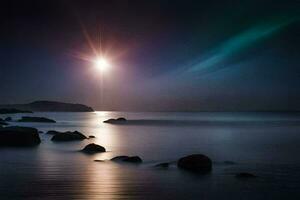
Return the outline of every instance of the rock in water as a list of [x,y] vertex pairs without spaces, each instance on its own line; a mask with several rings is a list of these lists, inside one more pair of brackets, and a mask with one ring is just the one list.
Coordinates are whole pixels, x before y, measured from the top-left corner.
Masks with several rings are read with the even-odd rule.
[[123,122],[128,121],[123,117],[119,117],[121,118],[118,118],[115,120],[120,122],[123,121]]
[[112,157],[111,161],[117,161],[115,162],[123,161],[125,159],[129,158],[129,156],[117,156],[113,158]]
[[6,122],[2,121],[0,121],[0,125],[3,126],[1,125],[5,126],[8,125]]
[[11,117],[7,117],[6,116],[5,121],[12,121],[12,118]]
[[75,141],[87,139],[87,137],[81,133],[77,131],[71,132],[67,131],[69,132],[60,132],[54,135],[51,139],[53,141],[61,142],[68,141]]
[[91,135],[87,138],[92,139],[90,138],[95,138],[95,136]]
[[15,147],[27,147],[39,145],[41,141],[38,132],[38,130],[34,128],[24,127],[8,127],[4,128],[0,128],[0,147],[10,146]]
[[204,155],[200,154],[193,154],[179,159],[177,163],[178,168],[193,172],[202,173],[202,174],[209,173],[212,169],[212,163],[211,159]]
[[157,164],[154,166],[155,168],[168,169],[170,164],[171,163],[160,163],[158,164]]
[[31,117],[25,116],[23,117],[17,121],[20,122],[33,122],[48,123],[56,123],[56,121],[54,121],[54,120],[42,117]]
[[120,118],[114,119],[112,119],[114,118],[103,121],[105,123],[113,123],[111,124],[123,123],[127,121],[125,118],[121,117]]
[[92,143],[90,144],[89,144],[82,149],[81,151],[88,154],[92,154],[97,153],[106,152],[106,149],[103,147],[99,145]]
[[62,132],[60,132],[52,130],[48,131],[45,133],[51,135],[56,135],[57,134]]
[[132,157],[128,156],[119,156],[112,158],[111,161],[120,162],[135,163],[137,164],[142,163],[142,159],[138,156],[130,156]]

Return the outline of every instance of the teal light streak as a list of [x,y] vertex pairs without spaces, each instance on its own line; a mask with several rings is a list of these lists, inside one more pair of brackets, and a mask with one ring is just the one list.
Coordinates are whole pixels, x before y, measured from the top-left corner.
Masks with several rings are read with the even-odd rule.
[[212,68],[217,67],[223,63],[226,59],[230,58],[245,49],[249,47],[255,43],[260,41],[277,32],[298,19],[299,18],[290,18],[283,20],[275,20],[267,22],[268,23],[259,24],[237,35],[226,41],[219,46],[210,51],[205,57],[204,59],[188,68],[187,72],[199,72],[208,69]]

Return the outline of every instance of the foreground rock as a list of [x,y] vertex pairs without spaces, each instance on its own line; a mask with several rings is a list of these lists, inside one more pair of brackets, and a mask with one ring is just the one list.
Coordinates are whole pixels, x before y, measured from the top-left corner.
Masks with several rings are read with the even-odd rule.
[[239,179],[247,179],[256,178],[257,176],[253,174],[245,172],[240,173],[236,174],[236,176],[235,177]]
[[179,159],[177,163],[178,168],[193,172],[205,174],[210,172],[212,169],[212,163],[211,159],[204,155],[200,154],[193,154]]
[[114,124],[121,123],[125,123],[127,120],[125,118],[121,117],[122,118],[112,119],[114,118],[103,121],[105,123],[110,123]]
[[138,156],[118,156],[113,158],[110,160],[116,162],[120,162],[133,163],[138,164],[143,162],[141,158]]
[[81,133],[77,131],[72,132],[68,131],[69,132],[59,132],[52,137],[51,140],[54,141],[60,142],[71,141],[78,141],[82,140],[87,139],[87,137]]
[[106,149],[103,147],[99,145],[92,143],[90,144],[89,144],[82,149],[81,151],[85,153],[90,154],[99,153],[106,152]]
[[46,123],[56,123],[56,121],[54,120],[42,117],[31,117],[25,116],[23,117],[17,121],[20,122],[31,122]]
[[24,127],[15,127],[17,126],[13,127],[0,128],[0,147],[12,146],[13,147],[26,147],[35,146],[39,145],[41,141],[38,132],[38,130],[34,128]]

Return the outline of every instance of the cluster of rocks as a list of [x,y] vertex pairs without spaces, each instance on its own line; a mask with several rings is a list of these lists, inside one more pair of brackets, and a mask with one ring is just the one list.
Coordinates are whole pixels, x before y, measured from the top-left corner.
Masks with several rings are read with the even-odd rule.
[[[38,129],[26,127],[10,126],[12,127],[0,127],[0,147],[31,147],[39,145],[41,142]],[[177,167],[182,170],[199,174],[209,174],[212,170],[212,162],[210,158],[205,155],[201,154],[193,154],[180,158],[176,163]],[[76,131],[71,132],[71,131],[62,132],[51,130],[45,134],[52,135],[51,141],[57,142],[79,141],[91,138],[96,138],[93,136],[86,137],[83,133]],[[141,164],[144,161],[138,156],[127,156],[123,155],[121,156],[117,156],[109,160],[114,162],[121,163]],[[102,146],[98,145],[94,143],[90,143],[79,151],[88,154],[92,154],[106,152],[106,149]],[[28,122],[28,121],[43,122],[49,122],[54,123],[54,120],[50,120],[46,118],[30,117],[23,117],[21,121]],[[234,176],[239,179],[244,179],[255,178],[256,176],[252,174],[245,172],[239,173]],[[166,162],[155,165],[155,168],[168,169],[171,163]],[[117,119],[109,119],[106,123],[126,122],[126,118],[119,118]],[[4,120],[0,118],[0,125],[6,125],[6,121],[10,121],[13,120],[9,117]],[[232,164],[234,163],[230,161],[226,161],[226,163]],[[101,160],[94,160],[97,162],[104,162]]]
[[[46,123],[56,123],[56,121],[54,120],[43,117],[35,117],[23,116],[22,118],[15,121],[16,122],[29,122]],[[6,117],[5,119],[0,118],[0,127],[10,125],[7,123],[13,121],[14,120],[10,117]]]

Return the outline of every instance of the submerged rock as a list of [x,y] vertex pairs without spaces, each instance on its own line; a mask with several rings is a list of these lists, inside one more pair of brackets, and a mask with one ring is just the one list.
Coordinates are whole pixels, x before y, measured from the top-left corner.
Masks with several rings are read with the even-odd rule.
[[165,169],[169,168],[170,163],[160,163],[158,164],[157,164],[153,167],[158,168]]
[[90,138],[95,138],[95,136],[91,135],[87,138],[92,139]]
[[239,179],[243,179],[256,178],[257,176],[253,174],[245,172],[241,172],[243,173],[239,173],[234,176]]
[[119,156],[112,158],[111,161],[119,162],[123,162],[134,163],[138,164],[143,162],[141,158],[138,156]]
[[32,122],[47,123],[56,123],[56,121],[54,120],[42,117],[31,117],[25,116],[23,117],[17,121],[20,122]]
[[72,132],[68,131],[69,132],[59,132],[52,137],[51,140],[54,141],[60,142],[69,141],[75,141],[87,139],[87,137],[81,133],[77,131]]
[[103,147],[99,145],[92,143],[90,144],[89,144],[82,149],[81,151],[88,154],[92,154],[97,153],[106,152],[106,149]]
[[103,121],[105,123],[123,123],[127,121],[125,118],[121,117],[120,118],[114,119],[113,118]]
[[0,128],[0,147],[10,146],[19,147],[35,146],[40,144],[41,141],[38,132],[38,130],[34,128],[24,127],[19,127],[16,126],[12,127]]
[[204,173],[209,173],[212,169],[212,163],[211,159],[204,155],[200,154],[193,154],[179,159],[177,163],[178,168],[193,172],[201,173],[206,174]]
[[11,117],[7,117],[6,116],[5,121],[12,121],[12,118]]

